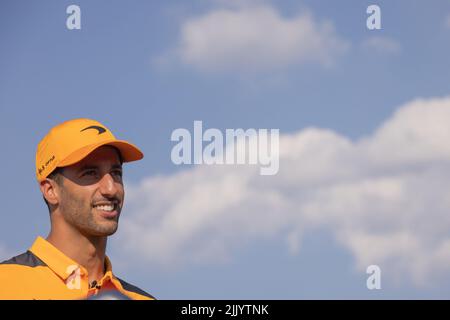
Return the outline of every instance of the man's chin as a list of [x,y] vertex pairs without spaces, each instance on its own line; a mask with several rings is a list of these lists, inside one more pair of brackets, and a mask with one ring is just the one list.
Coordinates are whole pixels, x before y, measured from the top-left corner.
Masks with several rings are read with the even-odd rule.
[[114,234],[117,231],[118,227],[118,222],[116,221],[107,221],[109,222],[98,223],[94,230],[92,230],[91,235],[98,236],[110,236]]

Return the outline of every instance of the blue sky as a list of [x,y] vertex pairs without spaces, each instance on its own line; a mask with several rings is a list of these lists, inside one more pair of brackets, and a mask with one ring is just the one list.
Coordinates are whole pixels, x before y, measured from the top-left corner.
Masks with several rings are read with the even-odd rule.
[[[118,233],[111,239],[109,251],[116,273],[161,299],[267,298],[272,299],[335,298],[448,298],[450,294],[450,259],[445,249],[450,226],[445,216],[448,208],[446,174],[450,159],[446,144],[449,102],[450,8],[448,1],[318,1],[201,0],[187,1],[2,1],[0,5],[0,133],[3,137],[1,192],[3,222],[0,228],[0,259],[27,249],[37,235],[46,235],[49,229],[48,214],[34,178],[34,157],[37,143],[54,124],[76,117],[90,117],[107,125],[117,136],[131,141],[144,150],[144,160],[126,166],[126,181],[130,191]],[[180,128],[192,129],[194,120],[202,120],[206,128],[280,128],[283,153],[279,176],[262,178],[244,169],[243,174],[231,168],[176,166],[170,160],[172,130]],[[382,290],[366,289],[365,263],[369,261],[382,267]],[[66,7],[72,3],[81,6],[82,30],[66,29]],[[366,29],[366,7],[371,4],[380,5],[382,30]],[[177,235],[175,224],[192,218],[192,222]],[[289,235],[298,240],[299,250],[289,250]],[[279,198],[282,204],[266,203],[259,196]],[[206,49],[199,45],[194,35],[204,40]],[[376,235],[379,243],[365,244]],[[385,251],[394,246],[398,251]]]

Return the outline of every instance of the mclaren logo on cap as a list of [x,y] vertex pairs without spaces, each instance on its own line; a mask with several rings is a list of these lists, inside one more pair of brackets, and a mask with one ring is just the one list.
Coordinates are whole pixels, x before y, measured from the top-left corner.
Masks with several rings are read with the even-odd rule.
[[102,127],[93,125],[94,126],[90,126],[85,128],[80,131],[81,132],[82,132],[89,129],[94,129],[98,131],[98,135],[102,134],[102,133],[106,132],[106,129]]

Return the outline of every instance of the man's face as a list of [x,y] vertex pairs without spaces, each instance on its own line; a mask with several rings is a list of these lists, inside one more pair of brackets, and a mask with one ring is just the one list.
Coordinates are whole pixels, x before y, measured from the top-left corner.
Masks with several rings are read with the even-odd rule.
[[124,189],[122,179],[122,168],[117,150],[110,146],[102,146],[94,151],[83,160],[73,165],[64,168],[62,172],[63,177],[60,186],[59,208],[65,220],[84,234],[90,236],[108,236],[112,234],[117,230],[119,217],[123,204],[124,198]]

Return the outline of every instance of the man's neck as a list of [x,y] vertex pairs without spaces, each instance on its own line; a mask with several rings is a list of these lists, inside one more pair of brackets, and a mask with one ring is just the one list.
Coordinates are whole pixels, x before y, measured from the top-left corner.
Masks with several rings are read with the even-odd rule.
[[105,270],[105,256],[107,237],[103,237],[85,236],[76,229],[70,226],[66,226],[62,229],[60,225],[58,228],[52,228],[47,238],[48,241],[67,256],[82,266],[87,269],[89,283],[95,280],[98,281],[103,277]]

